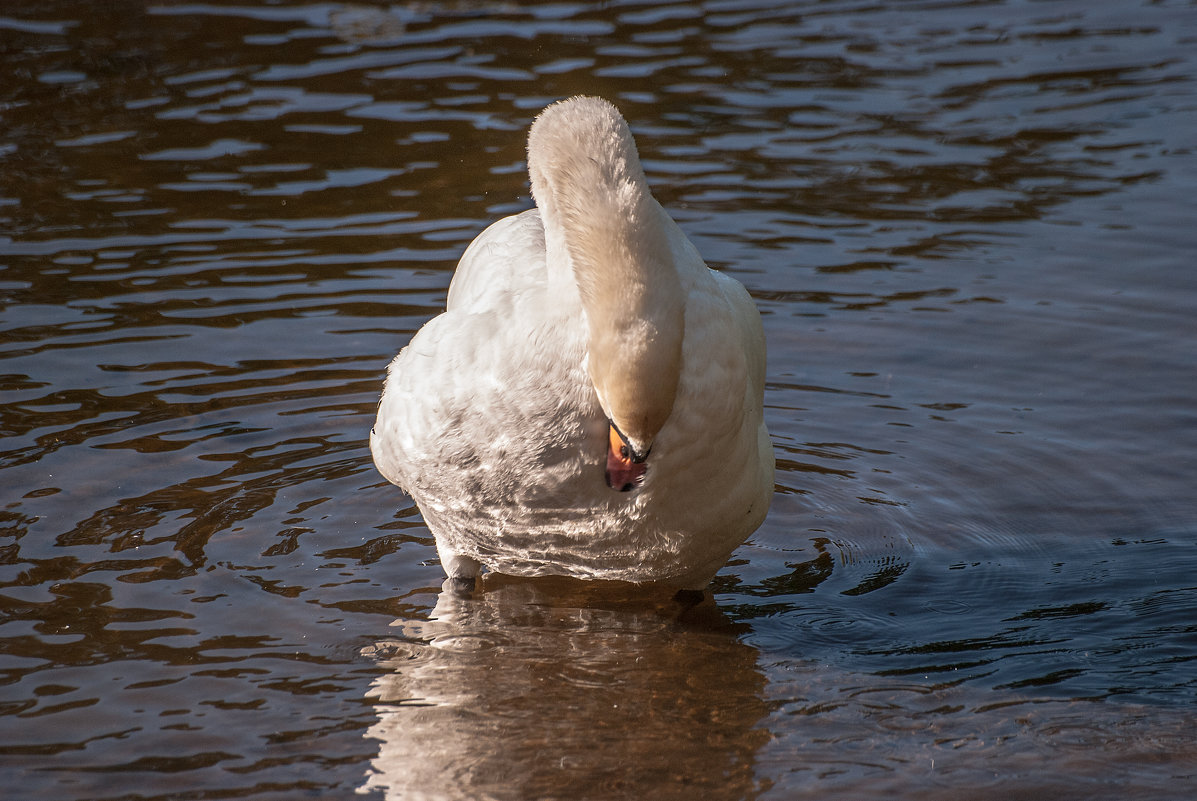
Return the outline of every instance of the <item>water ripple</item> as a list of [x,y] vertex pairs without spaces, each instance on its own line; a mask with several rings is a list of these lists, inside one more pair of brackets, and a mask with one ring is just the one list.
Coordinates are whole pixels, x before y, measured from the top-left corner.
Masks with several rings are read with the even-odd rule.
[[[1027,12],[1001,3],[724,2],[521,6],[510,2],[118,5],[65,3],[5,12],[0,208],[0,674],[0,716],[22,732],[0,740],[11,795],[106,799],[127,796],[338,797],[418,780],[416,769],[446,767],[445,796],[491,796],[812,797],[1176,797],[1193,760],[1194,459],[1197,443],[1192,377],[1194,19],[1186,4],[1098,5],[1065,0]],[[766,413],[780,468],[770,518],[717,577],[710,600],[682,612],[671,599],[493,583],[471,604],[442,599],[432,538],[411,500],[372,471],[366,440],[385,363],[443,303],[452,264],[489,220],[530,207],[524,170],[526,125],[547,102],[578,92],[610,96],[630,119],[653,190],[712,265],[743,280],[761,309],[770,347]]]

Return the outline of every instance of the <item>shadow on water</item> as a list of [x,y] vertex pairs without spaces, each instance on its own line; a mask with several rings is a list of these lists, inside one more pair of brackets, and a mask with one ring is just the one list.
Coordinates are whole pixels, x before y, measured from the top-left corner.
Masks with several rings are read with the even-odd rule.
[[381,741],[366,788],[384,790],[387,798],[493,798],[624,797],[650,785],[660,798],[748,798],[758,793],[754,754],[770,739],[762,724],[770,710],[764,696],[766,679],[757,665],[757,651],[739,641],[737,631],[709,599],[689,608],[666,594],[657,598],[624,586],[589,586],[560,580],[518,581],[490,575],[473,598],[442,592],[428,621],[396,620],[397,637],[369,648],[369,655],[392,672],[377,679],[370,690],[379,718],[366,735]]

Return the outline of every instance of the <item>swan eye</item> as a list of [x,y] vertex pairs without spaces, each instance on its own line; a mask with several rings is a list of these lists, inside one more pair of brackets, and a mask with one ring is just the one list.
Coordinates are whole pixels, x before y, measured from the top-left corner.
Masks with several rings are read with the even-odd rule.
[[624,460],[633,463],[642,463],[647,459],[648,451],[643,454],[638,454],[628,442],[623,434],[613,422],[609,421],[609,442],[611,454],[616,454]]

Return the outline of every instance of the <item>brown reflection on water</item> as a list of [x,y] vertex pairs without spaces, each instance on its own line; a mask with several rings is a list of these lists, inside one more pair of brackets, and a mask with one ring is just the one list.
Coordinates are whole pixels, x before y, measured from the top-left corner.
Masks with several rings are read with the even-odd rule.
[[366,734],[381,741],[366,788],[384,790],[387,798],[499,799],[632,797],[651,786],[653,798],[755,798],[762,786],[755,769],[756,753],[771,737],[761,724],[770,712],[756,650],[738,641],[737,632],[708,598],[696,607],[615,585],[588,586],[567,581],[515,581],[492,576],[478,595],[464,599],[443,591],[428,621],[397,621],[400,637],[373,646],[368,652],[391,672],[375,681],[370,693],[380,719]]

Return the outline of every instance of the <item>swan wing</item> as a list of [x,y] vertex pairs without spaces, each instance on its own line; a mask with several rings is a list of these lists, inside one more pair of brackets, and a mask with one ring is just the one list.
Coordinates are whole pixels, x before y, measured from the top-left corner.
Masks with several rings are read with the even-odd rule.
[[751,395],[756,401],[759,409],[765,386],[766,364],[766,342],[759,312],[747,289],[739,281],[725,274],[712,270],[711,272],[729,307],[738,330],[739,339],[742,344],[747,363]]
[[[470,244],[460,261],[449,288],[446,311],[427,322],[390,363],[370,441],[376,467],[389,480],[429,506],[456,496],[470,497],[459,489],[466,484],[478,491],[477,482],[467,476],[476,471],[486,474],[486,484],[535,488],[526,480],[512,481],[505,471],[518,460],[502,458],[508,438],[516,442],[512,450],[535,451],[544,430],[565,422],[590,400],[578,397],[583,384],[581,342],[570,337],[568,312],[557,297],[547,301],[543,227],[535,209],[493,223]],[[535,465],[535,453],[524,453],[525,460]]]
[[512,302],[511,294],[544,284],[546,276],[544,231],[539,213],[534,209],[502,219],[487,227],[470,245],[460,259],[449,288],[446,305],[447,310],[475,313],[497,309]]

